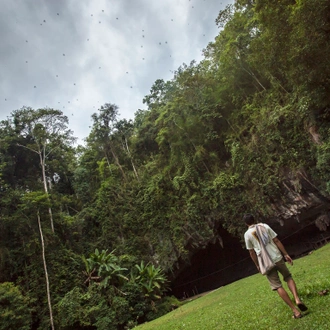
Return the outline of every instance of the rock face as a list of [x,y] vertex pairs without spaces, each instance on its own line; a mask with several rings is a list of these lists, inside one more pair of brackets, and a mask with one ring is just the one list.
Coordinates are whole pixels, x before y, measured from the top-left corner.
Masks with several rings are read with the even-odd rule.
[[[282,226],[290,219],[294,219],[298,222],[314,222],[316,216],[325,215],[329,212],[330,205],[330,201],[329,197],[324,195],[320,191],[309,179],[304,171],[298,171],[294,176],[292,173],[286,174],[286,179],[282,183],[282,200],[276,202],[271,205],[271,209],[273,210],[274,216],[270,221],[273,223],[277,221]],[[325,229],[322,226],[319,230]]]
[[[282,184],[283,197],[281,201],[276,201],[270,206],[274,215],[270,218],[262,220],[272,227],[292,257],[296,258],[330,241],[330,201],[328,197],[323,195],[309,179],[304,172],[299,172],[294,175],[286,175],[287,179]],[[175,277],[172,281],[172,293],[179,298],[188,297],[206,291],[214,289],[255,273],[256,269],[245,248],[242,239],[231,236],[225,229],[219,228],[215,236],[220,240],[214,240],[205,247],[197,249],[191,253],[190,264],[184,263],[179,264],[179,269]]]
[[[299,171],[294,175],[286,175],[287,179],[282,182],[283,199],[271,205],[274,216],[266,222],[281,236],[288,240],[285,244],[290,244],[289,238],[293,236],[298,238],[302,238],[305,228],[310,227],[308,231],[312,235],[306,235],[312,240],[311,236],[320,236],[320,233],[328,230],[330,222],[330,199],[319,191],[317,187],[311,182],[303,171]],[[315,227],[319,229],[315,233]],[[303,243],[301,239],[299,243]]]

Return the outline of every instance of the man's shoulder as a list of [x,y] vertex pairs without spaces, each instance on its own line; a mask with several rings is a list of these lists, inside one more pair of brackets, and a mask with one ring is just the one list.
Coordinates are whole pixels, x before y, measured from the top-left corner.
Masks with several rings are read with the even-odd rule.
[[268,224],[264,223],[262,223],[262,224],[267,231],[272,237],[273,238],[277,236],[277,234]]
[[258,223],[258,225],[260,225],[266,228],[267,229],[271,229],[271,227],[266,223]]
[[250,228],[245,232],[244,237],[248,237],[251,236],[253,229],[256,229],[254,227],[252,228]]
[[244,233],[244,238],[246,239],[249,235],[249,229],[245,231],[247,232]]

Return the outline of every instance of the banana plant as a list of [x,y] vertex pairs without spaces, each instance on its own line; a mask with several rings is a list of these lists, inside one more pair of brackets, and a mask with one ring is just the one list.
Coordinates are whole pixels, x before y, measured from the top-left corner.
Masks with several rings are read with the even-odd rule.
[[142,288],[142,292],[146,298],[156,299],[160,299],[162,294],[167,290],[168,286],[168,281],[160,266],[155,267],[153,264],[147,263],[145,265],[143,261],[139,264],[135,265],[137,272],[137,276],[131,276],[131,279]]
[[102,250],[100,253],[98,249],[94,249],[96,250],[90,254],[89,258],[85,258],[85,256],[82,256],[82,259],[85,265],[85,271],[82,273],[87,277],[85,283],[89,284],[92,280],[97,283],[102,287],[106,287],[109,285],[118,285],[118,280],[123,279],[127,281],[129,279],[122,273],[128,269],[119,266],[119,258],[114,254],[114,250],[108,253],[108,250]]

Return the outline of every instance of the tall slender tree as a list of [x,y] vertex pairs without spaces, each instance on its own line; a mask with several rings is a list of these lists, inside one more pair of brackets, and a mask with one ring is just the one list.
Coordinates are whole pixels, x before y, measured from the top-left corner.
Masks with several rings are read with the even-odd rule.
[[[49,199],[49,183],[51,182],[53,173],[47,173],[47,160],[55,154],[60,155],[60,151],[64,149],[75,141],[72,135],[72,131],[67,128],[68,119],[61,111],[47,108],[43,109],[34,110],[31,108],[25,107],[21,109],[13,112],[13,118],[14,128],[16,132],[21,138],[21,142],[16,144],[38,155],[44,191]],[[48,209],[52,232],[54,232],[54,224],[51,204]]]

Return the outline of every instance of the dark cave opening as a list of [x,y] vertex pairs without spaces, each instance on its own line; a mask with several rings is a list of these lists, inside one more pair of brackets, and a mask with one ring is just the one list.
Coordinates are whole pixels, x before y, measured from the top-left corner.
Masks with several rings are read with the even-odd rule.
[[[190,264],[186,266],[172,282],[171,289],[171,294],[180,299],[184,299],[208,291],[213,290],[243,278],[257,273],[256,268],[247,251],[241,241],[224,230],[220,229],[219,234],[223,242],[223,248],[219,242],[211,244],[200,250],[191,257]],[[289,221],[283,226],[271,225],[278,234],[278,237],[282,242],[293,259],[300,257],[330,241],[330,232],[329,228],[322,232],[315,226],[314,221],[308,224],[295,221]]]

